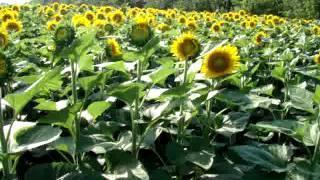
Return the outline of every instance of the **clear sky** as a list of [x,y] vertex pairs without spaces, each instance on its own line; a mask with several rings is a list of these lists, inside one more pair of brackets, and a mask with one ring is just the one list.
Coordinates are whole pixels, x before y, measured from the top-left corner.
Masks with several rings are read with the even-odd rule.
[[22,4],[26,2],[29,2],[31,0],[0,0],[0,3],[15,4]]

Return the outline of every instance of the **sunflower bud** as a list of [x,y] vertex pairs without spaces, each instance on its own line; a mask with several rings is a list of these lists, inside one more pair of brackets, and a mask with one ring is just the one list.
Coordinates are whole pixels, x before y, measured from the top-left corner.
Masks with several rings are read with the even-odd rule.
[[138,46],[143,46],[152,38],[153,34],[153,33],[147,21],[138,21],[137,23],[132,26],[131,31],[129,35],[131,39],[132,43]]
[[75,32],[73,28],[70,26],[61,26],[57,28],[55,34],[55,41],[58,46],[66,46],[70,45],[73,40],[75,36]]

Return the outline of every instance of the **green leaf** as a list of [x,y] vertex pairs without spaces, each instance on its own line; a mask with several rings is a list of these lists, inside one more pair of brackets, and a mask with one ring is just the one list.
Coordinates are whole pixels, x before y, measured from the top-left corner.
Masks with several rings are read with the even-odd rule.
[[201,150],[203,151],[193,152],[187,153],[186,160],[189,161],[194,164],[206,170],[209,170],[213,164],[213,159],[215,155],[205,150]]
[[110,108],[111,104],[107,102],[103,101],[98,101],[93,103],[88,106],[87,110],[91,116],[92,116],[94,120],[98,117],[109,108]]
[[[13,123],[11,132],[9,138],[10,145],[9,148],[9,152],[12,153],[17,153],[33,149],[50,143],[56,140],[61,136],[59,135],[63,132],[58,128],[56,128],[49,126],[36,125],[36,123],[30,122],[21,122],[17,121]],[[8,125],[4,127],[5,134],[8,134],[10,127],[10,125]]]
[[261,95],[261,94],[265,95],[272,96],[273,92],[275,88],[273,84],[268,84],[270,85],[265,85],[261,87],[253,89],[249,92],[254,93],[258,94],[256,95]]
[[20,113],[23,109],[32,99],[35,95],[36,95],[42,90],[47,87],[47,83],[51,80],[60,75],[60,67],[58,67],[42,75],[42,77],[31,85],[30,87],[23,92],[22,93],[8,94],[5,98],[5,99],[15,111],[15,113],[16,115]]
[[267,169],[268,170],[274,171],[279,173],[288,171],[289,168],[288,163],[292,155],[292,150],[288,147],[284,145],[283,146],[277,145],[270,145],[266,147],[259,147],[247,145],[243,145],[239,146],[235,146],[230,148],[230,150],[234,152],[243,159],[252,164],[254,164],[262,167]]
[[313,93],[305,89],[295,86],[289,86],[288,90],[288,94],[290,98],[290,102],[288,105],[293,107],[297,109],[303,110],[312,113],[314,113],[313,103],[313,99],[314,95]]
[[271,76],[283,82],[285,82],[285,68],[281,66],[277,66],[279,67],[275,67],[273,70],[272,69]]
[[127,178],[126,176],[125,179],[132,179],[149,180],[149,176],[147,172],[144,168],[142,164],[134,157],[130,154],[126,152],[118,150],[115,150],[108,153],[107,154],[108,161],[110,162],[112,175],[116,175],[127,174]]
[[240,132],[244,131],[248,123],[250,117],[250,113],[238,112],[232,112],[225,116],[224,115],[222,126],[221,128],[217,129],[217,133],[221,134],[225,136],[230,137],[234,134]]
[[71,137],[61,137],[52,143],[50,145],[48,149],[53,149],[61,151],[68,153],[72,156],[76,155],[75,154],[75,146],[74,139]]
[[81,71],[92,71],[94,70],[93,65],[93,59],[92,55],[84,55],[82,56],[81,56],[78,63],[79,63],[80,72]]
[[174,142],[170,142],[166,147],[166,155],[169,161],[174,164],[177,165],[181,165],[185,163],[187,159],[186,160],[187,151],[184,150],[183,147],[178,144]]
[[67,107],[68,103],[68,100],[61,100],[57,102],[52,101],[43,99],[39,99],[35,101],[39,103],[36,107],[33,107],[38,110],[55,111],[59,111]]
[[75,171],[76,167],[75,165],[58,162],[59,163],[53,162],[55,163],[37,164],[33,166],[25,173],[24,178],[26,180],[40,180],[44,179],[49,180],[55,180],[64,175],[70,172]]
[[37,121],[41,123],[48,124],[57,125],[68,129],[70,132],[70,133],[74,135],[73,128],[73,123],[76,117],[76,113],[79,112],[80,108],[82,107],[82,103],[80,101],[79,103],[59,111],[57,111],[49,112],[47,116],[42,117]]
[[172,74],[176,72],[176,70],[172,68],[166,67],[168,66],[164,66],[155,71],[150,74],[150,77],[153,83],[155,84],[160,82],[166,80],[167,77]]
[[313,97],[313,101],[319,105],[320,105],[320,86],[318,85],[317,84],[315,93]]
[[192,86],[192,84],[183,84],[185,85],[175,87],[168,90],[163,93],[162,93],[160,98],[162,99],[171,98],[179,98],[187,96],[188,92],[191,90]]
[[138,83],[131,83],[129,84],[121,84],[112,88],[113,89],[109,90],[109,94],[110,96],[114,96],[130,105],[134,102],[137,97],[142,97],[144,94],[143,90],[144,88],[144,84]]

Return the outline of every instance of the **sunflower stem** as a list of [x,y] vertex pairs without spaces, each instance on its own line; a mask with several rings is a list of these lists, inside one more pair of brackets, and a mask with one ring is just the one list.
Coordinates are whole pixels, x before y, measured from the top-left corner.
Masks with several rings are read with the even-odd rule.
[[[181,143],[182,143],[182,141],[184,134],[185,119],[183,111],[184,107],[183,109],[183,105],[185,104],[181,103],[180,108],[180,114],[179,112],[180,118],[178,124],[178,142]],[[189,65],[188,60],[185,60],[183,76],[183,78],[181,82],[181,86],[183,86],[187,81],[188,65]]]
[[[73,99],[72,100],[72,105],[74,105],[78,102],[76,85],[77,79],[76,64],[75,62],[71,61],[71,77],[72,95]],[[75,145],[77,151],[79,147],[80,135],[80,121],[76,114],[74,122],[75,138]],[[79,166],[79,160],[80,156],[75,157],[77,166]]]
[[[131,121],[132,135],[132,153],[136,158],[137,156],[138,149],[137,146],[137,128],[136,121],[140,119],[140,112],[139,114],[140,109],[139,107],[140,101],[138,91],[137,92],[136,99],[134,103],[134,112],[132,116],[133,117]],[[137,81],[138,83],[141,82],[142,70],[142,61],[140,60],[138,60],[137,65]]]
[[[211,136],[210,135],[211,122],[211,118],[212,104],[212,99],[208,99],[206,103],[206,108],[207,120],[206,124],[207,122],[204,132],[206,136],[207,137]],[[215,79],[211,79],[210,89],[209,93],[210,92],[215,90],[215,86],[216,82]],[[215,121],[213,121],[214,130],[216,129],[216,125],[217,126]]]
[[4,119],[2,107],[2,101],[1,103],[2,95],[2,89],[0,86],[0,134],[1,148],[2,152],[4,155],[2,162],[3,168],[3,174],[4,178],[8,177],[10,173],[10,171],[8,155],[7,151],[8,151],[7,147],[7,143],[5,139],[4,130]]
[[318,105],[318,113],[317,120],[318,130],[316,142],[314,152],[312,158],[312,165],[315,167],[318,162],[319,151],[320,139],[320,105]]

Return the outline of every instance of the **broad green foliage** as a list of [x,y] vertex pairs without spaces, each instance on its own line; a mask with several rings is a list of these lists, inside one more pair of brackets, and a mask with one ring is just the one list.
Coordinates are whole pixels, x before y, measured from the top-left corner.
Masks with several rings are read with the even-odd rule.
[[[258,179],[301,180],[317,180],[320,176],[320,85],[320,25],[318,20],[308,19],[291,19],[280,16],[283,12],[289,16],[299,16],[301,9],[308,10],[303,17],[309,18],[313,17],[316,6],[312,7],[309,0],[290,14],[286,8],[300,6],[298,2],[264,0],[260,1],[208,1],[202,0],[180,1],[149,1],[147,7],[155,6],[159,3],[166,7],[180,7],[184,9],[130,8],[125,2],[135,4],[140,2],[119,1],[123,6],[60,4],[9,6],[0,6],[0,51],[6,59],[1,61],[0,73],[5,74],[0,89],[0,176],[9,179],[98,179],[139,179],[143,180],[190,179],[254,180]],[[220,9],[228,12],[202,11],[185,11],[185,9]],[[262,14],[266,12],[277,12],[279,16]],[[233,6],[247,9],[230,11]]]

